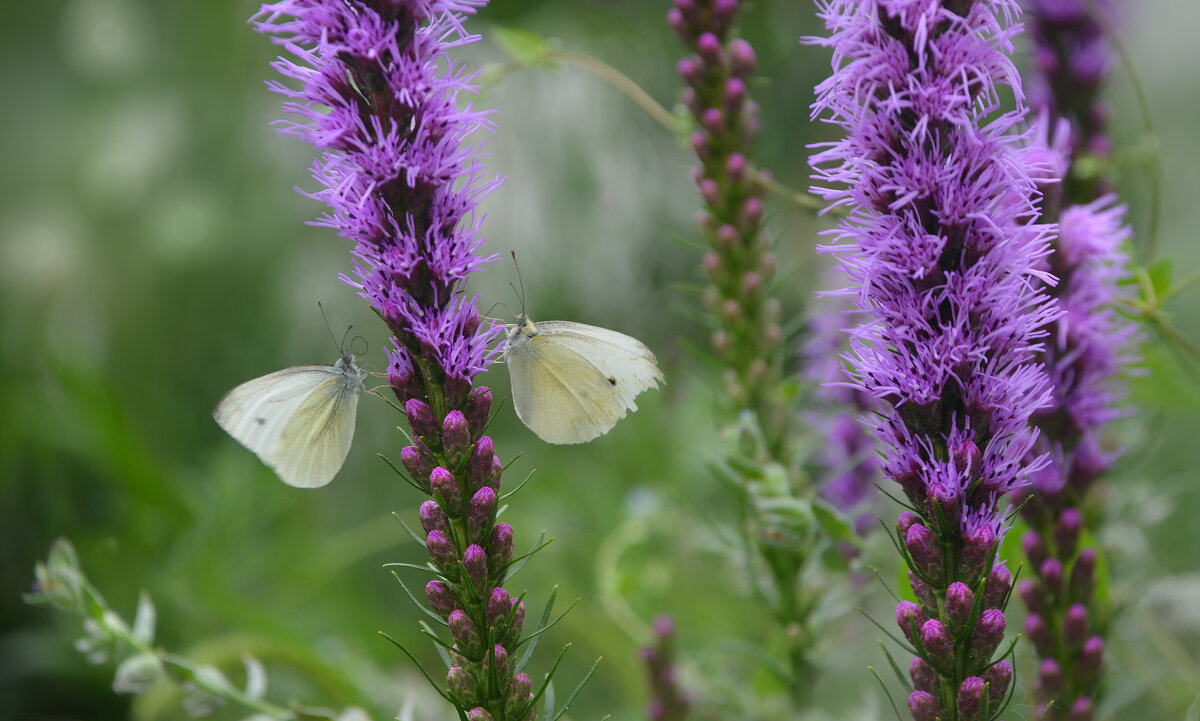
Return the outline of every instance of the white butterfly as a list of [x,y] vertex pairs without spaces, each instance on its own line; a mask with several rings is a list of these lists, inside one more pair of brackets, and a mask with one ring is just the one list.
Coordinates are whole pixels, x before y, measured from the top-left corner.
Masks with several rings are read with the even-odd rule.
[[534,323],[523,313],[516,324],[505,326],[508,333],[504,353],[510,376],[515,409],[519,418],[544,441],[555,444],[571,444],[587,442],[607,432],[630,410],[636,410],[635,396],[665,379],[652,352],[637,339],[612,330],[566,321],[547,321]]
[[354,433],[359,392],[364,390],[363,373],[355,364],[353,354],[344,351],[334,365],[305,365],[288,368],[243,383],[226,394],[216,406],[213,416],[221,427],[273,469],[284,482],[295,487],[314,488],[323,486],[330,482],[341,467],[349,451]]

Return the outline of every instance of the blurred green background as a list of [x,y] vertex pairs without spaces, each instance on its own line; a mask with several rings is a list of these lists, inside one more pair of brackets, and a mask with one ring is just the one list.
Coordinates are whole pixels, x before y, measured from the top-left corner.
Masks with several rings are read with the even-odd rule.
[[[383,329],[337,274],[349,270],[348,243],[306,223],[322,209],[291,190],[308,186],[309,147],[271,131],[280,101],[263,87],[276,49],[244,23],[258,5],[246,1],[44,0],[0,4],[0,344],[0,719],[159,719],[184,717],[175,698],[154,693],[132,702],[111,692],[112,668],[91,666],[72,647],[80,622],[20,602],[53,538],[71,537],[90,576],[117,609],[131,616],[139,590],[149,590],[159,607],[159,645],[238,673],[240,653],[252,652],[269,667],[271,700],[366,707],[380,720],[410,707],[417,719],[448,718],[449,711],[377,629],[403,639],[437,669],[440,662],[417,633],[418,614],[382,563],[423,559],[389,511],[414,524],[419,498],[374,456],[400,453],[399,416],[382,402],[364,399],[352,455],[334,484],[307,493],[286,486],[211,421],[213,403],[233,385],[283,367],[337,357],[316,305],[321,300],[336,333],[350,323],[371,342],[365,362],[382,369]],[[728,540],[734,521],[725,492],[706,470],[718,425],[710,373],[689,349],[706,335],[685,313],[696,301],[677,286],[698,281],[698,254],[670,238],[690,235],[697,202],[689,176],[690,156],[671,135],[610,86],[576,68],[520,70],[489,87],[477,102],[497,110],[487,166],[508,179],[485,203],[490,251],[519,255],[531,315],[599,324],[638,336],[657,352],[670,383],[611,433],[588,446],[555,448],[540,442],[504,408],[492,429],[500,455],[524,453],[505,482],[538,472],[505,513],[525,548],[544,530],[557,539],[508,585],[539,609],[556,584],[561,599],[582,601],[544,641],[530,674],[539,679],[563,643],[574,644],[558,677],[561,698],[598,655],[605,658],[570,716],[639,718],[646,698],[638,647],[646,620],[664,610],[678,618],[684,680],[719,698],[775,692],[749,648],[770,645],[771,623],[746,593],[746,570]],[[1129,451],[1105,490],[1113,595],[1127,608],[1113,633],[1108,718],[1180,719],[1200,687],[1195,648],[1200,648],[1200,510],[1194,440],[1200,429],[1200,391],[1162,345],[1153,340],[1133,395],[1141,409],[1116,429]],[[1160,152],[1164,176],[1158,257],[1173,257],[1179,278],[1200,267],[1197,129],[1200,3],[1129,3],[1123,35],[1148,98],[1158,138],[1146,135],[1128,72],[1119,68],[1110,89],[1120,185],[1139,233],[1151,226],[1148,161]],[[461,54],[476,68],[506,59],[487,35],[492,24],[526,29],[611,63],[670,108],[679,89],[672,67],[683,51],[662,20],[668,3],[645,0],[497,0],[468,25],[485,39]],[[753,91],[764,112],[759,162],[792,188],[807,186],[806,146],[831,131],[807,120],[812,87],[829,68],[826,53],[796,41],[819,30],[807,1],[761,0],[743,12],[742,31],[759,52],[762,81]],[[855,614],[829,630],[828,668],[812,718],[884,718],[888,704],[864,667],[885,667],[876,630]],[[800,314],[823,275],[812,251],[820,224],[811,215],[777,199],[770,205],[789,315]],[[511,263],[490,265],[474,284],[487,304],[513,301]],[[1190,291],[1171,306],[1183,335],[1200,340],[1200,291]],[[860,603],[888,620],[888,599],[875,580],[863,577]],[[864,557],[892,578],[897,560],[876,533]],[[502,397],[509,382],[499,366],[480,379]],[[1028,699],[1018,692],[1013,715],[1029,715]],[[758,714],[781,719],[784,710],[767,705]]]

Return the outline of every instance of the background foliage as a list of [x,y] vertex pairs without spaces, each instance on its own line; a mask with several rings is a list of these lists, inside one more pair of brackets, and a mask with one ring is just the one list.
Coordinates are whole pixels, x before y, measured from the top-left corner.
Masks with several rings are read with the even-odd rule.
[[[272,698],[333,706],[361,704],[383,719],[409,703],[419,718],[440,718],[445,710],[405,659],[374,632],[383,629],[440,662],[416,634],[417,614],[381,563],[420,560],[420,552],[387,511],[414,520],[418,499],[373,454],[399,455],[401,417],[381,402],[364,399],[352,456],[334,484],[310,493],[288,488],[211,422],[210,409],[225,391],[246,379],[298,363],[332,362],[336,354],[315,305],[322,300],[336,332],[349,323],[371,343],[366,362],[381,365],[382,327],[336,275],[349,267],[348,243],[303,224],[321,209],[289,189],[308,183],[309,148],[270,129],[279,101],[262,86],[275,50],[244,24],[257,5],[243,0],[167,3],[145,0],[50,0],[0,5],[0,83],[7,101],[0,119],[0,656],[0,717],[175,719],[178,700],[155,692],[134,702],[110,692],[111,667],[92,667],[71,647],[79,622],[21,604],[35,562],[58,535],[74,539],[87,572],[115,607],[132,614],[140,588],[151,592],[159,606],[159,644],[233,670],[247,650],[268,664]],[[488,166],[509,179],[485,204],[491,251],[519,253],[531,315],[605,325],[641,337],[658,353],[670,384],[606,437],[580,448],[543,445],[504,408],[492,429],[498,448],[525,451],[512,478],[538,471],[505,514],[525,547],[544,529],[557,540],[515,578],[537,608],[557,584],[561,598],[583,600],[543,647],[543,672],[557,644],[574,643],[561,679],[577,679],[598,655],[605,659],[571,716],[637,718],[646,696],[638,650],[651,616],[665,610],[677,616],[685,677],[728,703],[776,688],[756,646],[772,647],[762,608],[748,596],[725,491],[706,469],[717,417],[710,373],[690,349],[706,341],[684,310],[698,303],[679,287],[699,280],[698,253],[670,239],[690,236],[698,201],[689,178],[690,151],[612,87],[577,68],[525,69],[497,78],[478,101],[497,110]],[[1200,383],[1155,339],[1133,396],[1140,410],[1116,429],[1130,450],[1104,491],[1112,594],[1127,607],[1113,633],[1108,714],[1115,718],[1179,719],[1199,690],[1200,492],[1193,455],[1200,426]],[[1151,165],[1161,159],[1163,176],[1158,257],[1172,258],[1179,277],[1200,266],[1199,144],[1195,136],[1200,48],[1189,36],[1200,21],[1200,4],[1173,0],[1128,6],[1124,38],[1145,88],[1157,136],[1145,133],[1128,72],[1118,71],[1110,90],[1120,186],[1139,234],[1151,226]],[[667,4],[640,0],[496,0],[469,26],[486,37],[466,57],[476,68],[507,59],[488,37],[492,24],[526,29],[612,63],[669,107],[679,91],[673,63],[683,53],[663,20]],[[806,146],[830,131],[807,121],[812,86],[828,71],[828,57],[796,40],[819,30],[808,2],[762,0],[743,13],[742,32],[757,49],[763,80],[753,91],[764,110],[759,162],[792,188],[807,186]],[[886,704],[864,667],[884,665],[872,626],[855,615],[829,630],[829,670],[813,716],[881,718]],[[791,316],[800,313],[823,276],[812,249],[819,224],[808,213],[777,198],[769,207]],[[511,264],[497,263],[476,284],[486,299],[514,306]],[[1200,291],[1193,290],[1172,305],[1179,330],[1200,339]],[[884,620],[890,613],[879,584],[864,574],[855,593]],[[864,557],[893,579],[897,558],[876,536]],[[482,379],[501,395],[509,381],[499,366]]]

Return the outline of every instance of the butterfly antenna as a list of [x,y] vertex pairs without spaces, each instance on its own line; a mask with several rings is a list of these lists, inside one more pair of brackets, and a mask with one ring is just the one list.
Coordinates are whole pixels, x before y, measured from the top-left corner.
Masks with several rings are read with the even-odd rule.
[[502,306],[506,308],[511,314],[511,309],[504,302],[498,301],[494,303],[484,315],[483,317],[487,319],[492,320],[503,322],[499,320],[501,319],[492,318],[490,314],[497,306]]
[[356,342],[361,340],[364,347],[362,353],[355,353],[355,355],[364,356],[369,352],[369,342],[363,335],[356,335],[351,340],[351,344],[350,349],[352,353],[354,353],[353,348]]
[[322,304],[319,300],[317,304],[327,329],[330,334],[331,339],[340,352],[342,347],[338,342],[336,337],[333,333],[325,312]]
[[522,315],[526,313],[525,294],[521,272],[516,257],[515,250],[510,251],[518,277],[520,285],[520,291],[518,295],[522,310]]

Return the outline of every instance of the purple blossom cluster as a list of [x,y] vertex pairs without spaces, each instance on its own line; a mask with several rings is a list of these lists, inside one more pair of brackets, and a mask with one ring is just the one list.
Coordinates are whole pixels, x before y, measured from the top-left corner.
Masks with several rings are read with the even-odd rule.
[[1136,327],[1114,308],[1129,260],[1123,246],[1131,234],[1124,220],[1125,208],[1112,193],[1103,193],[1108,180],[1101,173],[1081,171],[1083,157],[1106,158],[1111,148],[1106,132],[1107,112],[1098,96],[1112,59],[1103,28],[1113,3],[1088,0],[1027,0],[1038,74],[1032,101],[1050,121],[1062,124],[1067,131],[1062,143],[1068,167],[1059,193],[1047,196],[1043,205],[1048,217],[1056,216],[1061,227],[1049,268],[1061,281],[1052,291],[1064,314],[1050,326],[1043,356],[1054,386],[1051,404],[1033,416],[1042,433],[1034,452],[1048,455],[1050,463],[1034,475],[1022,513],[1031,528],[1021,541],[1034,573],[1019,585],[1019,594],[1029,611],[1024,628],[1041,658],[1034,690],[1039,718],[1088,721],[1095,715],[1104,661],[1104,632],[1111,611],[1094,595],[1098,551],[1081,542],[1093,525],[1095,514],[1088,509],[1088,490],[1115,462],[1118,453],[1106,448],[1100,434],[1109,422],[1121,414],[1121,371],[1134,360]]
[[[1004,637],[1011,575],[996,554],[1006,528],[999,501],[1046,465],[1044,459],[1029,455],[1037,435],[1029,418],[1051,400],[1050,382],[1037,356],[1046,328],[1059,314],[1044,288],[1055,279],[1044,270],[1052,228],[1038,223],[1037,186],[1054,172],[1034,165],[1045,156],[1022,125],[1024,113],[1020,79],[1010,59],[1020,9],[1014,0],[821,0],[817,5],[831,37],[812,40],[833,50],[833,75],[818,86],[814,112],[845,130],[844,139],[820,146],[812,158],[818,194],[845,212],[825,250],[837,254],[859,306],[870,318],[851,332],[848,381],[891,410],[878,414],[874,430],[883,447],[883,473],[898,484],[911,507],[897,519],[897,536],[916,601],[899,603],[896,620],[915,657],[909,670],[915,688],[907,701],[915,721],[992,719],[1003,709],[1013,674],[1007,658],[993,659]],[[1001,112],[1002,94],[1014,96],[1017,110]]]
[[388,377],[409,421],[412,442],[400,454],[411,483],[432,497],[419,508],[426,548],[440,576],[425,587],[430,606],[444,620],[453,643],[444,695],[471,721],[533,718],[536,712],[530,679],[509,660],[523,628],[524,604],[502,588],[512,559],[513,528],[496,520],[502,465],[491,438],[484,435],[493,398],[486,387],[472,387],[473,378],[493,360],[492,342],[502,330],[482,320],[475,299],[463,294],[467,277],[493,258],[479,256],[481,217],[475,213],[478,201],[501,181],[485,176],[473,133],[491,128],[484,113],[460,105],[460,95],[473,91],[472,76],[448,57],[449,49],[476,40],[463,29],[462,20],[487,0],[286,0],[263,6],[251,21],[289,53],[272,64],[294,86],[274,81],[269,87],[286,98],[283,109],[298,120],[280,124],[280,131],[307,140],[319,149],[311,173],[321,188],[309,195],[330,207],[317,223],[355,242],[353,277],[343,276],[378,313],[393,334]]

